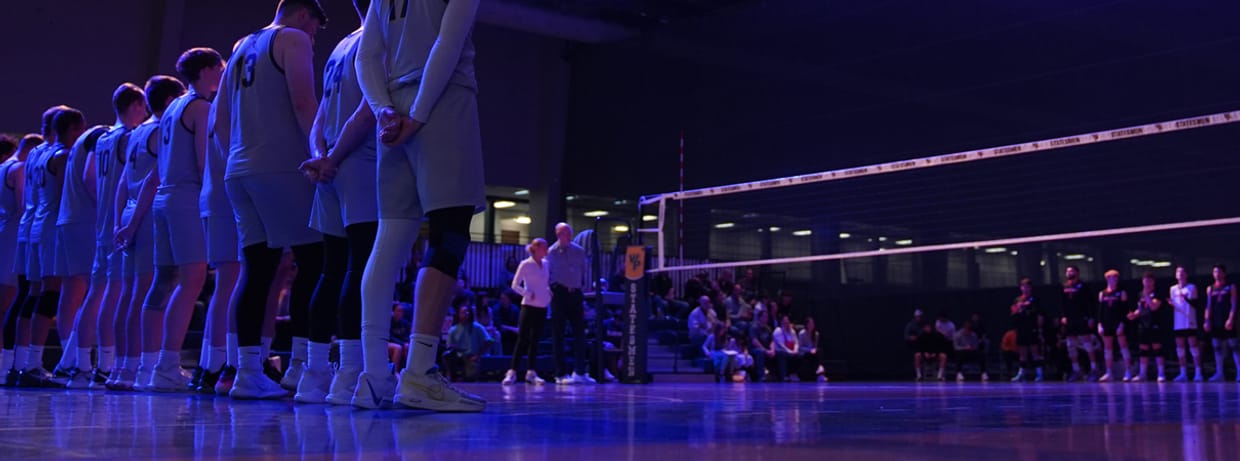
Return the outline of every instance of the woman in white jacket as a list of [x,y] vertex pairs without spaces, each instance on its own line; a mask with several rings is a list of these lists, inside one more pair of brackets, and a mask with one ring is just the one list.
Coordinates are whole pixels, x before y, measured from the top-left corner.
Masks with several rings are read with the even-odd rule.
[[547,241],[541,238],[535,238],[526,248],[530,256],[519,264],[510,288],[522,297],[521,307],[518,324],[518,337],[512,359],[511,366],[502,382],[503,386],[515,384],[522,357],[527,356],[528,370],[525,375],[525,379],[528,384],[542,385],[546,382],[538,376],[534,369],[537,352],[537,344],[547,317],[547,307],[550,303],[552,294],[549,281],[549,275],[544,259],[548,250]]

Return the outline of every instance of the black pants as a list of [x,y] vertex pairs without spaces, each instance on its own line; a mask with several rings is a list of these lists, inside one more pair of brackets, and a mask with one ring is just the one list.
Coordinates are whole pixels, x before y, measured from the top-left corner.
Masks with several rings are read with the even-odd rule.
[[[557,368],[557,376],[564,376],[574,372],[581,374],[586,374],[586,345],[583,300],[582,294],[579,290],[575,292],[561,286],[555,286],[553,290],[552,307],[552,321],[553,353]],[[565,354],[564,333],[566,322],[572,329],[574,342],[572,347],[574,354],[574,361],[572,369],[568,366]]]
[[536,358],[538,349],[537,345],[541,336],[546,320],[546,308],[522,305],[520,313],[518,327],[518,336],[513,354],[510,368],[520,373],[526,370],[520,366],[522,359],[526,357],[528,369],[534,369],[536,365]]

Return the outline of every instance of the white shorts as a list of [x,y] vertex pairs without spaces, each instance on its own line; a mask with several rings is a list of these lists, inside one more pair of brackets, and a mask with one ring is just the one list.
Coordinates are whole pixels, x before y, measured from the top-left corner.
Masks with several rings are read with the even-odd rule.
[[[420,219],[429,211],[471,205],[478,213],[485,209],[485,184],[476,93],[471,89],[456,85],[449,85],[434,108],[425,126],[405,144],[392,147],[379,144],[377,177],[379,216],[385,219]],[[396,107],[410,107],[417,95],[418,86],[411,86],[395,90],[392,95]]]
[[236,218],[241,248],[265,242],[269,248],[282,248],[318,242],[322,242],[322,234],[308,226],[314,195],[314,187],[300,172],[252,175],[225,180],[226,190]]

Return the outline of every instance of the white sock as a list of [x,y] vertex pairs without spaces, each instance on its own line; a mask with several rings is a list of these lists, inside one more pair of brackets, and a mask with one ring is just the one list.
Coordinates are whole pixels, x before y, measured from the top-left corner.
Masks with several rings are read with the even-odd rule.
[[238,339],[238,335],[235,333],[226,333],[226,348],[227,354],[225,360],[235,368],[239,362]]
[[12,366],[12,368],[20,371],[25,371],[29,362],[29,346],[15,346],[14,359]]
[[340,369],[345,370],[360,370],[363,366],[362,340],[339,340]]
[[13,368],[15,360],[15,350],[4,349],[0,354],[0,373],[7,373],[7,371]]
[[139,368],[143,370],[149,371],[154,368],[158,361],[160,353],[158,352],[144,352],[140,354]]
[[262,374],[263,370],[263,362],[267,357],[263,355],[262,346],[247,346],[238,348],[239,361],[237,366],[239,371],[243,371]]
[[210,346],[210,338],[204,334],[203,340],[200,349],[200,354],[198,362],[197,361],[199,367],[205,369],[209,368],[209,364],[211,360],[212,349]]
[[225,347],[211,347],[211,351],[209,355],[209,360],[206,366],[207,371],[213,372],[217,372],[224,367],[227,350]]
[[417,373],[424,373],[435,366],[437,355],[437,349],[440,338],[436,335],[414,334],[411,337],[409,354],[407,362],[407,368]]
[[98,369],[106,372],[110,372],[115,368],[116,350],[115,345],[108,347],[99,347]]
[[1128,348],[1121,348],[1121,355],[1125,365],[1125,371],[1126,375],[1131,374],[1132,370],[1131,361],[1131,353]]
[[173,367],[180,368],[181,359],[179,351],[160,350],[157,363],[165,367],[171,368]]
[[77,348],[76,331],[70,331],[68,337],[60,339],[62,354],[57,366],[66,370],[74,368],[76,366],[77,356],[74,354]]
[[308,348],[309,341],[307,338],[299,337],[292,337],[292,346],[290,362],[300,361],[306,363],[308,359]]
[[39,346],[31,345],[29,348],[29,359],[27,365],[29,369],[43,368],[43,358],[44,346]]
[[77,347],[77,358],[74,365],[82,371],[88,371],[92,369],[91,364],[91,347]]
[[388,364],[387,339],[390,333],[392,305],[392,287],[396,284],[398,272],[407,260],[421,224],[418,220],[380,219],[375,242],[363,276],[362,285],[362,304],[361,337],[364,371],[372,376],[384,376],[389,373]]
[[307,359],[306,363],[309,369],[331,370],[330,355],[331,343],[325,343],[308,342],[307,351]]
[[274,339],[270,337],[261,337],[261,347],[260,352],[264,360],[270,356],[271,345]]

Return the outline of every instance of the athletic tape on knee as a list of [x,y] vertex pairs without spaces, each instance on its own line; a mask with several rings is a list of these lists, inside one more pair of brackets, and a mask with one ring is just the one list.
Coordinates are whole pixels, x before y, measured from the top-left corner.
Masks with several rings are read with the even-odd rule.
[[155,279],[151,286],[144,301],[143,306],[143,310],[154,310],[163,311],[166,305],[168,296],[171,292],[175,283],[177,272],[176,266],[157,266],[156,271]]
[[428,240],[428,249],[425,256],[423,267],[429,267],[455,278],[464,260],[469,244],[469,227],[473,212],[472,207],[456,207],[446,209],[436,210],[428,213],[430,233]]
[[58,305],[60,296],[60,292],[45,292],[39,297],[39,301],[36,312],[38,315],[50,318],[56,316],[58,309]]
[[426,253],[423,266],[433,268],[452,277],[456,277],[465,257],[469,242],[468,234],[451,232],[443,235],[438,245],[431,243]]

